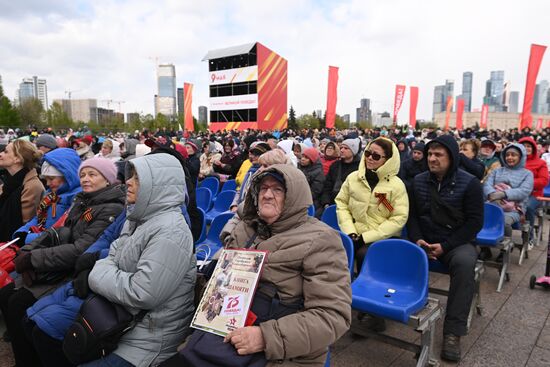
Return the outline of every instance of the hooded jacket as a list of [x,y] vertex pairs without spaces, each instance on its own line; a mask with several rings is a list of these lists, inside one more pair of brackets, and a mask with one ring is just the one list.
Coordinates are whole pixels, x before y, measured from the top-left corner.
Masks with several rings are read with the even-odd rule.
[[[80,181],[78,175],[78,169],[81,162],[79,156],[73,149],[65,148],[58,148],[45,154],[44,160],[50,164],[63,174],[65,182],[57,191],[60,200],[56,203],[55,214],[53,216],[53,206],[48,207],[47,217],[44,228],[49,228],[58,221],[58,220],[70,207],[75,195],[81,192]],[[18,232],[24,232],[28,233],[26,237],[25,244],[29,243],[41,234],[39,233],[29,233],[30,227],[38,225],[38,218],[36,216],[16,231],[14,234]],[[45,195],[49,194],[51,190],[48,190]]]
[[136,147],[139,143],[139,141],[135,139],[129,138],[128,139],[124,139],[124,144],[125,152],[121,154],[121,158],[125,160],[129,160],[135,158],[136,151]]
[[[120,185],[111,185],[97,191],[89,193],[81,192],[75,195],[72,206],[63,227],[69,228],[71,235],[69,243],[63,243],[55,247],[35,248],[39,238],[22,247],[23,251],[31,251],[31,260],[35,272],[64,272],[72,270],[78,257],[92,244],[98,239],[103,232],[123,210],[125,194]],[[57,287],[63,280],[52,284],[34,284],[30,287],[26,287],[32,292],[35,298],[39,298]],[[17,287],[22,285],[22,277],[18,277],[15,282]]]
[[321,196],[321,206],[332,205],[335,203],[335,199],[347,177],[350,174],[358,169],[361,158],[361,154],[358,153],[354,156],[352,161],[348,163],[344,162],[341,158],[331,165],[325,179],[323,190]]
[[543,189],[547,186],[549,178],[549,174],[548,167],[545,162],[545,161],[539,158],[537,150],[537,145],[532,137],[529,136],[519,139],[519,144],[528,143],[533,147],[533,152],[528,156],[525,164],[525,168],[532,172],[534,180],[533,189],[531,196],[537,197],[539,196],[543,196]]
[[324,366],[327,347],[332,344],[348,330],[351,322],[351,294],[349,272],[347,266],[347,258],[338,233],[323,223],[307,215],[307,209],[312,203],[308,185],[302,172],[291,166],[278,164],[270,167],[254,177],[244,203],[239,214],[243,219],[231,233],[228,244],[230,248],[241,247],[253,237],[260,225],[257,213],[257,196],[262,178],[269,172],[277,172],[284,177],[286,192],[282,214],[269,228],[269,236],[258,235],[254,241],[252,248],[269,251],[266,264],[263,269],[260,281],[272,284],[276,287],[279,296],[283,302],[295,302],[302,298],[304,302],[304,309],[300,312],[283,317],[277,320],[269,320],[259,325],[266,343],[265,354],[269,361],[268,366]]
[[[493,170],[485,180],[483,188],[485,199],[496,190],[494,185],[501,184],[510,185],[510,189],[505,190],[506,200],[518,202],[525,211],[528,198],[533,190],[533,174],[525,168],[525,163],[527,159],[526,149],[523,145],[516,143],[512,143],[503,149],[501,156],[501,167]],[[515,166],[511,167],[506,161],[506,152],[512,148],[519,149],[521,155],[520,162]]]
[[317,208],[321,207],[321,202],[320,200],[324,184],[325,178],[322,165],[318,158],[316,162],[312,162],[307,166],[302,166],[299,162],[298,167],[305,175],[310,188],[311,194],[315,207]]
[[[407,220],[409,209],[409,203],[406,189],[404,184],[397,176],[400,166],[400,156],[397,147],[392,142],[392,156],[380,167],[375,171],[379,181],[373,191],[366,179],[366,165],[364,155],[359,164],[359,169],[348,176],[335,200],[337,208],[338,223],[342,231],[347,234],[355,233],[362,236],[365,243],[369,243],[395,236],[399,236]],[[366,150],[370,148],[372,142],[367,145]],[[389,205],[384,204],[386,201]]]
[[139,189],[136,203],[128,208],[127,217],[119,238],[111,244],[108,256],[104,259],[97,261],[89,276],[90,289],[112,301],[128,308],[130,312],[137,314],[141,309],[150,311],[138,325],[122,337],[114,353],[136,366],[156,365],[175,353],[177,347],[188,330],[193,311],[194,286],[196,274],[196,262],[193,253],[193,239],[180,208],[185,199],[184,187],[185,179],[183,170],[178,160],[172,156],[165,154],[156,154],[133,159],[129,162],[135,167],[139,181]]
[[[440,183],[429,170],[414,177],[413,186],[409,192],[410,208],[409,218],[407,225],[409,239],[416,243],[420,238],[430,243],[440,243],[445,253],[456,247],[473,241],[483,225],[483,213],[484,205],[482,185],[476,177],[458,168],[459,162],[459,148],[457,143],[451,135],[441,135],[425,146],[424,151],[425,160],[427,159],[430,146],[434,141],[440,144],[447,150],[451,160],[449,169]],[[434,189],[438,192],[439,198],[448,205],[461,211],[465,220],[459,228],[450,229],[434,222],[431,211],[431,193]]]

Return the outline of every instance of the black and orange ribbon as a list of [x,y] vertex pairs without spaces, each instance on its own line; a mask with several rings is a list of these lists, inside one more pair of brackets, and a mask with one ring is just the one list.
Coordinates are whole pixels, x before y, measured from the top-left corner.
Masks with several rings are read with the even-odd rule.
[[375,193],[375,196],[378,200],[378,205],[383,204],[390,213],[393,212],[394,208],[393,207],[387,199],[386,197],[386,193]]
[[93,218],[92,215],[92,208],[89,208],[82,214],[81,219],[83,219],[87,222],[91,222]]

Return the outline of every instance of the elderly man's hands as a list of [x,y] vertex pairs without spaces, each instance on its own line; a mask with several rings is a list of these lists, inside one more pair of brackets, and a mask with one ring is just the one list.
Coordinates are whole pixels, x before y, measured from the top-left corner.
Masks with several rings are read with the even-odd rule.
[[265,341],[260,327],[256,326],[250,326],[246,327],[240,328],[231,332],[224,338],[224,342],[230,342],[234,346],[237,351],[238,355],[246,355],[255,353],[263,351],[265,348]]
[[429,259],[432,260],[437,260],[437,258],[443,254],[443,249],[440,243],[430,244],[428,243],[424,240],[421,239],[417,241],[417,245],[421,246],[426,252]]

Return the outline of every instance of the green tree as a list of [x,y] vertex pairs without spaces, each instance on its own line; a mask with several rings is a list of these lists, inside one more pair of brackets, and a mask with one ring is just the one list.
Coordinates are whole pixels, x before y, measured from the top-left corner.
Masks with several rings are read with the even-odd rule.
[[356,128],[357,127],[364,130],[365,129],[372,129],[373,127],[372,122],[370,121],[360,121],[355,124]]
[[42,105],[41,101],[36,98],[29,98],[21,102],[18,108],[22,123],[25,127],[30,125],[37,126],[43,126],[45,122],[45,116],[44,109]]
[[12,106],[10,101],[3,93],[2,85],[0,88],[0,126],[11,127],[16,127],[20,126],[21,121],[18,110]]
[[46,122],[48,127],[52,127],[54,130],[59,129],[66,129],[74,127],[74,123],[72,120],[64,110],[62,106],[59,103],[55,102],[50,106],[50,109],[46,113]]
[[306,115],[301,115],[297,120],[297,122],[298,128],[303,129],[318,129],[320,124],[320,120],[315,116],[312,114],[304,114]]
[[294,111],[292,104],[289,111],[288,126],[288,128],[294,130],[298,129],[298,125],[297,123],[295,109]]
[[348,124],[344,121],[340,115],[336,114],[335,121],[335,128],[338,129],[343,129],[348,128]]

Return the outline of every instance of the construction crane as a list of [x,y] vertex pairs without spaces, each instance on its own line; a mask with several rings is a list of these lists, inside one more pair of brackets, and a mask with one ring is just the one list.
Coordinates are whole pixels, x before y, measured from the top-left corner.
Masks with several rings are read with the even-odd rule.
[[111,109],[110,108],[111,103],[113,103],[113,100],[109,99],[110,100],[100,100],[100,102],[104,102],[107,103],[107,109]]
[[113,103],[118,104],[118,112],[122,113],[121,106],[124,102],[125,104],[125,101],[112,101]]
[[149,55],[148,59],[154,61],[155,65],[158,66],[159,64],[159,57],[155,56],[154,57],[150,56]]
[[71,100],[72,94],[72,93],[76,93],[82,91],[80,90],[67,90],[64,92],[67,97],[68,95],[68,99]]

